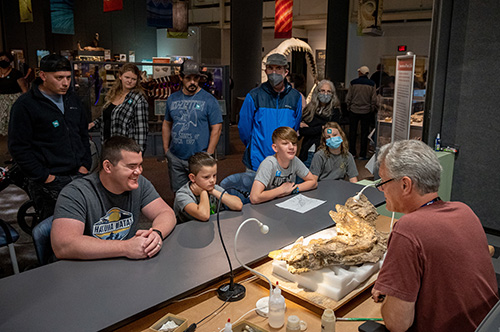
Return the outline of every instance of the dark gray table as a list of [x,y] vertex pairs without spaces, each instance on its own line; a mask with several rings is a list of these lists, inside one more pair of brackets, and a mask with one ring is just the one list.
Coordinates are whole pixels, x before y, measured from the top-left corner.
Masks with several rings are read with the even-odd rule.
[[[91,261],[61,261],[5,278],[0,280],[0,331],[95,331],[116,328],[136,319],[144,314],[162,307],[172,300],[219,279],[230,271],[218,237],[216,219],[213,215],[208,223],[190,222],[178,225],[165,242],[162,251],[152,259],[136,261],[123,258]],[[225,211],[221,213],[221,228],[234,268],[240,267],[233,255],[235,233],[241,222],[250,217],[255,217],[270,227],[268,235],[261,234],[256,223],[248,223],[240,234],[238,241],[238,256],[244,262],[249,264],[263,258],[271,251],[289,244],[302,235],[306,236],[333,225],[328,213],[337,204],[342,204],[363,187],[343,181],[322,181],[317,189],[303,194],[309,197],[327,200],[324,204],[304,214],[279,208],[274,205],[291,197],[287,197],[258,205],[245,205],[241,212]],[[364,193],[376,206],[384,203],[384,195],[373,188],[368,188]]]

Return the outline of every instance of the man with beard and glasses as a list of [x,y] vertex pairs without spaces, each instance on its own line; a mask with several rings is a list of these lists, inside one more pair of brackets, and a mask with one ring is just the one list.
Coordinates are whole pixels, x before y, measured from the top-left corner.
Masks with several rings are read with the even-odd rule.
[[189,168],[188,159],[196,153],[204,151],[213,156],[221,133],[223,119],[218,102],[211,94],[202,89],[199,85],[202,76],[199,64],[191,60],[185,60],[181,67],[182,89],[170,95],[167,101],[165,116],[162,127],[162,133],[163,145],[168,166],[171,188],[175,192],[189,181]]
[[265,70],[268,80],[248,93],[242,106],[239,115],[239,123],[238,125],[240,137],[246,148],[243,158],[243,162],[249,172],[257,171],[261,162],[267,157],[275,153],[272,148],[272,135],[275,129],[283,126],[292,127],[296,132],[299,128],[302,116],[302,99],[301,94],[290,85],[285,78],[288,73],[288,65],[286,57],[281,54],[275,53],[268,56]]

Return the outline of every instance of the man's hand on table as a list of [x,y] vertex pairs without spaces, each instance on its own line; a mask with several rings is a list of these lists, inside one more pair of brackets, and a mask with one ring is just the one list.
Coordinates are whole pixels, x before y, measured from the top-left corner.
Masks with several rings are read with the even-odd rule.
[[160,236],[156,231],[155,233],[151,227],[150,229],[146,230],[138,230],[133,238],[127,241],[130,241],[129,252],[127,255],[128,258],[135,259],[140,259],[154,256],[161,250],[163,242]]

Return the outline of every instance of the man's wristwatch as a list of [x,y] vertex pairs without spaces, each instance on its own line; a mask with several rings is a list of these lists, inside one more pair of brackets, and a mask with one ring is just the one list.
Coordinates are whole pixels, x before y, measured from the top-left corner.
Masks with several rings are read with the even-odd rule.
[[161,231],[157,229],[153,229],[154,232],[158,233],[161,239],[163,240],[163,236]]

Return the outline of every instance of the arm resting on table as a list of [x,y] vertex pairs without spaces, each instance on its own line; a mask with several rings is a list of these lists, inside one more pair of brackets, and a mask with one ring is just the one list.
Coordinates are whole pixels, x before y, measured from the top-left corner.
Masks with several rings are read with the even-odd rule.
[[149,257],[144,249],[147,238],[140,236],[135,236],[128,240],[104,240],[84,235],[84,223],[76,219],[64,218],[58,218],[53,221],[51,233],[51,240],[53,251],[58,259],[80,259],[84,260],[109,258],[116,257],[126,257],[134,259],[139,259]]
[[174,212],[166,202],[160,197],[159,197],[144,207],[142,211],[145,217],[152,221],[152,228],[160,230],[164,238],[172,231],[176,224],[176,218]]
[[318,184],[317,181],[317,177],[316,177],[310,172],[303,178],[304,182],[298,185],[300,192],[311,190],[316,188]]
[[268,190],[265,190],[265,185],[261,182],[256,179],[253,183],[250,195],[250,200],[252,204],[257,204],[269,201],[275,198],[279,197],[283,197],[288,195],[298,186],[293,183],[289,182],[282,183],[282,185],[276,188]]
[[415,302],[410,302],[404,301],[395,297],[387,295],[385,300],[382,305],[381,311],[384,322],[388,330],[392,332],[407,331],[413,323],[414,319],[415,311]]

